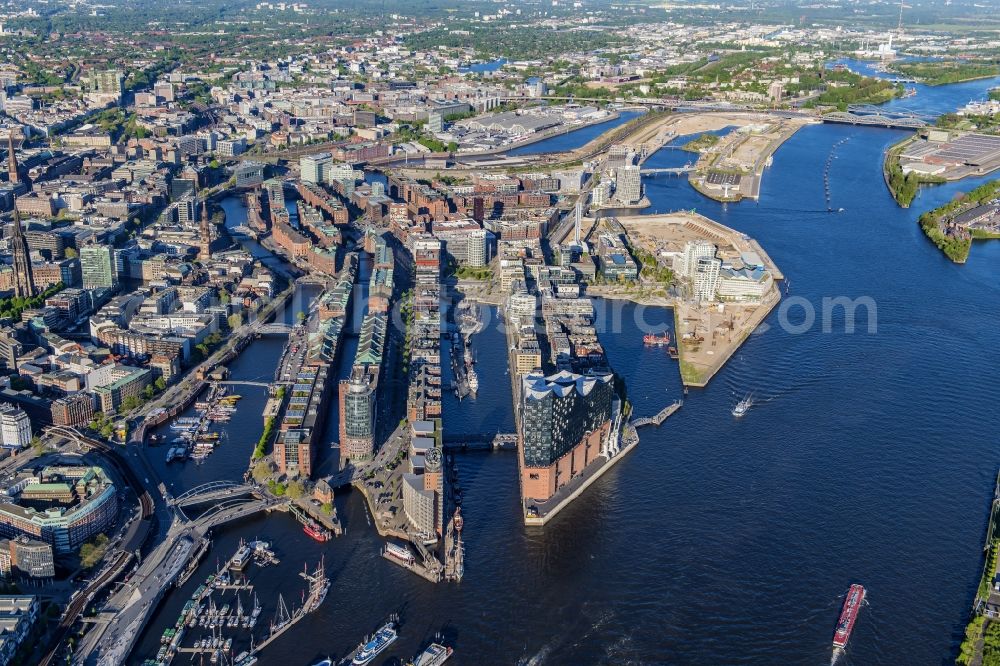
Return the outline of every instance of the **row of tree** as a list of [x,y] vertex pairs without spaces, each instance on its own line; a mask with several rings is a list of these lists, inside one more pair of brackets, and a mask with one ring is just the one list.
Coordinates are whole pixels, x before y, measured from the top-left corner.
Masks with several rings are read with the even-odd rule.
[[19,320],[23,311],[27,309],[33,309],[43,306],[46,299],[54,295],[65,288],[65,284],[62,281],[29,298],[15,297],[0,299],[0,318],[7,318]]

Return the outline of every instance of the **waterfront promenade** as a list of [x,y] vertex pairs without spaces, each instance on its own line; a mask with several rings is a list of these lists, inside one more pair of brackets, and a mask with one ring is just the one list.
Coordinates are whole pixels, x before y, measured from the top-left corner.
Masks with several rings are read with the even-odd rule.
[[208,386],[202,378],[216,368],[232,360],[242,352],[250,342],[260,335],[272,319],[288,302],[297,288],[294,283],[277,295],[258,312],[254,320],[243,325],[229,336],[220,348],[215,351],[206,359],[186,373],[179,382],[168,387],[161,395],[146,403],[129,417],[134,424],[131,438],[133,442],[142,444],[147,428],[163,422],[182,411]]

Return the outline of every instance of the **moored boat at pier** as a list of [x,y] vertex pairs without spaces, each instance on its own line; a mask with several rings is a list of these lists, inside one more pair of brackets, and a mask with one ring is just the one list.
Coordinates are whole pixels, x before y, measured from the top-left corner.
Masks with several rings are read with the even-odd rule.
[[390,620],[377,631],[374,636],[362,645],[357,652],[351,662],[353,666],[363,666],[371,662],[399,637],[395,628],[395,622]]
[[665,333],[660,336],[653,334],[645,334],[643,340],[644,344],[648,346],[661,346],[668,345],[671,340],[669,333]]
[[394,543],[387,543],[385,547],[384,554],[389,556],[398,561],[406,565],[410,566],[414,564],[415,558],[408,548]]
[[308,535],[317,541],[324,542],[329,540],[331,536],[330,532],[313,521],[310,521],[304,526],[303,531]]
[[436,643],[432,643],[412,660],[408,664],[408,666],[439,666],[448,660],[451,656],[453,651],[452,648]]

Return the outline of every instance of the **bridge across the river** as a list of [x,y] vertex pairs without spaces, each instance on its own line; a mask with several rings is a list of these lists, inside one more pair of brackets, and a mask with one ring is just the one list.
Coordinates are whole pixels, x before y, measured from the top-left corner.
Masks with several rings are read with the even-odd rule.
[[690,172],[694,170],[694,166],[690,165],[685,165],[687,166],[672,168],[645,168],[641,169],[641,175],[655,175],[659,174],[678,175]]
[[933,123],[934,119],[932,116],[901,108],[891,109],[868,104],[849,105],[847,110],[828,113],[819,118],[825,122],[833,123],[872,126],[899,129],[919,129]]
[[213,506],[210,510],[192,522],[200,534],[204,534],[225,523],[248,517],[257,513],[278,507],[286,502],[279,500],[252,500],[234,499]]
[[213,384],[217,384],[231,386],[238,386],[242,385],[269,388],[272,384],[267,382],[248,380],[220,380],[218,381],[213,381]]
[[183,493],[172,500],[172,505],[180,507],[213,501],[216,499],[234,496],[241,496],[249,494],[260,494],[260,490],[257,486],[226,481],[213,481],[198,486]]
[[265,324],[256,328],[257,332],[261,334],[286,334],[290,332],[291,326],[287,324],[279,323],[273,323],[269,324]]

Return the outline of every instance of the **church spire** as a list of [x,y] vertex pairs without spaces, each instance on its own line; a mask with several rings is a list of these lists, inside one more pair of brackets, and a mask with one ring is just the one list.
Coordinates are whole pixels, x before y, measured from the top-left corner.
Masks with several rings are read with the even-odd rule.
[[12,184],[16,184],[20,182],[19,178],[17,161],[14,144],[14,131],[12,127],[8,134],[8,159],[9,181]]
[[202,213],[200,223],[200,238],[199,259],[204,260],[210,258],[211,233],[208,210],[208,199],[206,198],[202,203]]
[[29,298],[35,295],[31,261],[27,244],[21,225],[19,212],[15,205],[13,232],[10,243],[14,261],[14,296],[22,298]]

